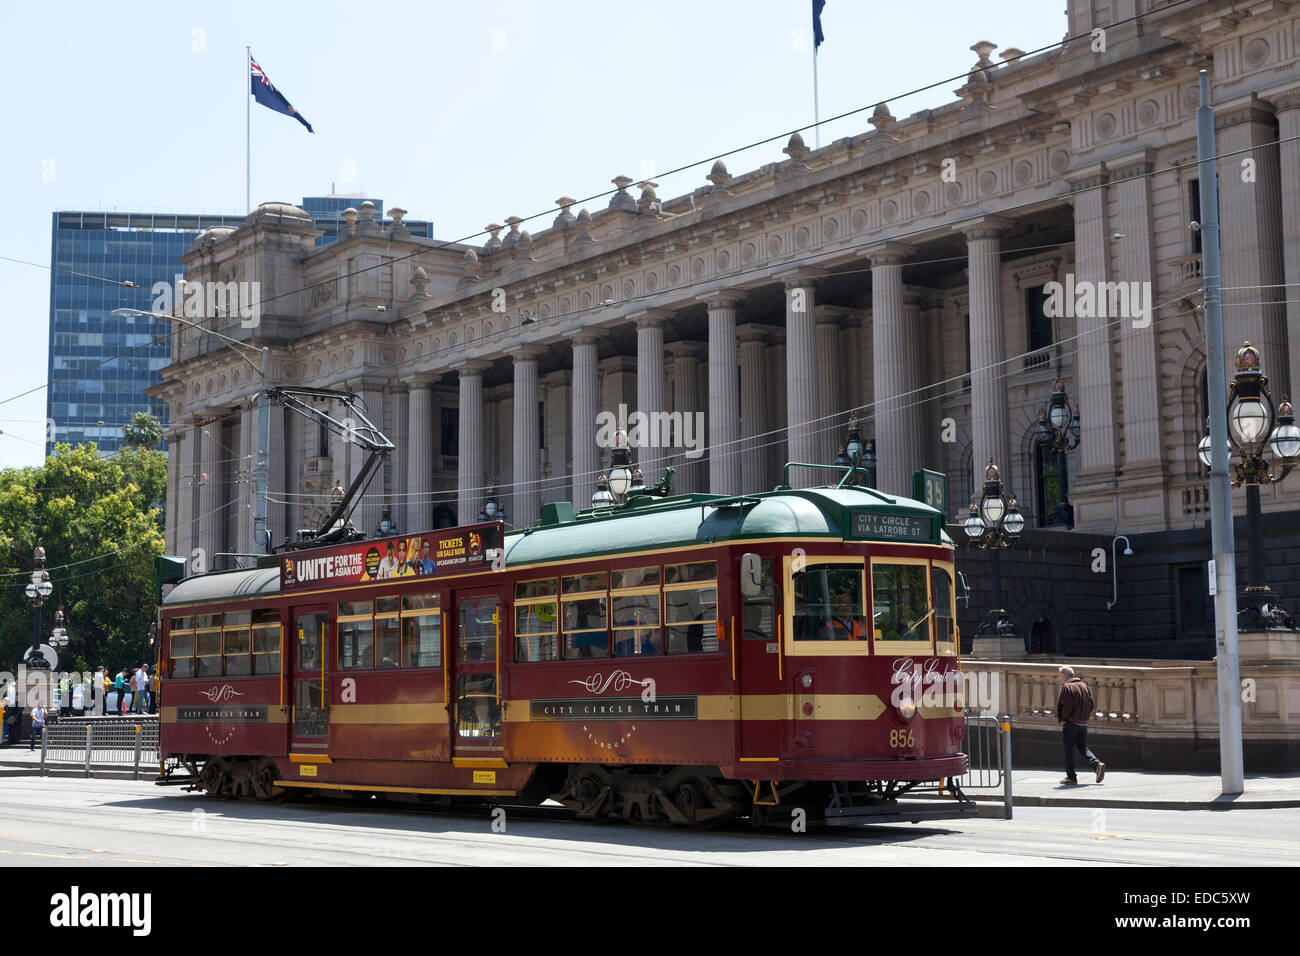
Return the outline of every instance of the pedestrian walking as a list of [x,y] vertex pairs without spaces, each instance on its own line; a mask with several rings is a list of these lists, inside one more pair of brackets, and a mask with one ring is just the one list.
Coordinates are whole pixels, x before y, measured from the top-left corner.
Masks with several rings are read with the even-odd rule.
[[46,709],[38,703],[32,710],[30,715],[31,719],[31,731],[29,745],[29,751],[34,750],[36,740],[42,733],[46,719]]
[[1059,782],[1065,785],[1078,784],[1075,767],[1075,749],[1083,756],[1095,774],[1097,783],[1102,782],[1106,767],[1087,746],[1087,736],[1088,722],[1095,710],[1095,703],[1091,691],[1083,680],[1075,676],[1072,667],[1062,665],[1059,669],[1061,688],[1057,704],[1058,721],[1062,724],[1064,755],[1066,777]]

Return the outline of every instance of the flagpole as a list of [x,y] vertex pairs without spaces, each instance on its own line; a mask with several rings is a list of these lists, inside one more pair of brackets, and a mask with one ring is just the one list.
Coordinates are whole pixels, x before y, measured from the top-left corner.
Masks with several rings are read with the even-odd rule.
[[815,147],[820,149],[820,130],[819,107],[818,76],[818,60],[817,56],[818,48],[816,42],[814,42],[814,67],[813,71],[814,79],[814,105],[815,125],[814,129],[815,135]]
[[246,106],[246,212],[251,211],[251,94],[250,90],[251,64],[251,46],[246,46],[246,61],[243,80],[243,90]]

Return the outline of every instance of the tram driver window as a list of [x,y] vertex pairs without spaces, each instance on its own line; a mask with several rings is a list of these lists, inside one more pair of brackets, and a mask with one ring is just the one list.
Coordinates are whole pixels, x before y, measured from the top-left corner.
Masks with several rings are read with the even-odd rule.
[[927,567],[923,564],[872,563],[872,593],[875,636],[878,641],[930,641],[929,621],[932,615],[927,577]]
[[957,630],[954,609],[952,576],[948,570],[936,565],[933,569],[933,578],[936,639],[941,643],[955,644],[957,640]]
[[813,564],[793,575],[794,605],[793,631],[795,640],[865,640],[868,635],[864,610],[862,566],[855,564]]

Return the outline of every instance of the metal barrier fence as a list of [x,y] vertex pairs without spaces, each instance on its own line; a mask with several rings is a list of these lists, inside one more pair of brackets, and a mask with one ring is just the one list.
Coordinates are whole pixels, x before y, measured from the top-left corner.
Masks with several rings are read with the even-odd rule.
[[46,725],[41,735],[41,774],[48,774],[47,763],[71,763],[83,765],[85,776],[91,776],[92,768],[110,766],[116,768],[133,767],[137,779],[142,765],[148,766],[158,762],[159,719],[156,715],[130,715],[81,718],[65,718]]
[[1011,747],[1011,717],[968,711],[966,715],[966,729],[961,751],[969,757],[969,771],[954,781],[964,790],[1003,788],[1005,819],[1011,819],[1013,810]]

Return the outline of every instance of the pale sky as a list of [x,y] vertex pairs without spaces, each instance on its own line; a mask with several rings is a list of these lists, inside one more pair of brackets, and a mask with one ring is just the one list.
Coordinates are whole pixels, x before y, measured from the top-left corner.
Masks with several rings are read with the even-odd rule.
[[[588,0],[465,2],[227,2],[223,4],[48,2],[0,4],[0,35],[11,81],[0,111],[6,143],[0,158],[7,207],[0,256],[39,264],[35,267],[0,259],[6,338],[0,357],[0,466],[39,464],[44,448],[51,212],[61,209],[245,213],[245,44],[278,88],[316,130],[252,103],[252,204],[340,192],[364,192],[433,222],[437,239],[458,240],[508,216],[547,212],[531,229],[550,225],[554,198],[602,193],[616,174],[655,179],[664,200],[703,185],[708,165],[665,177],[667,171],[813,122],[813,70],[810,0],[662,0],[650,5]],[[1066,32],[1065,0],[879,2],[827,0],[818,68],[822,118],[858,109],[965,72],[977,59],[968,47],[981,39],[1029,51],[1060,41]],[[954,82],[890,104],[897,118],[954,100]],[[726,159],[732,175],[784,158],[780,141]],[[821,143],[869,130],[867,111],[821,128]]]

